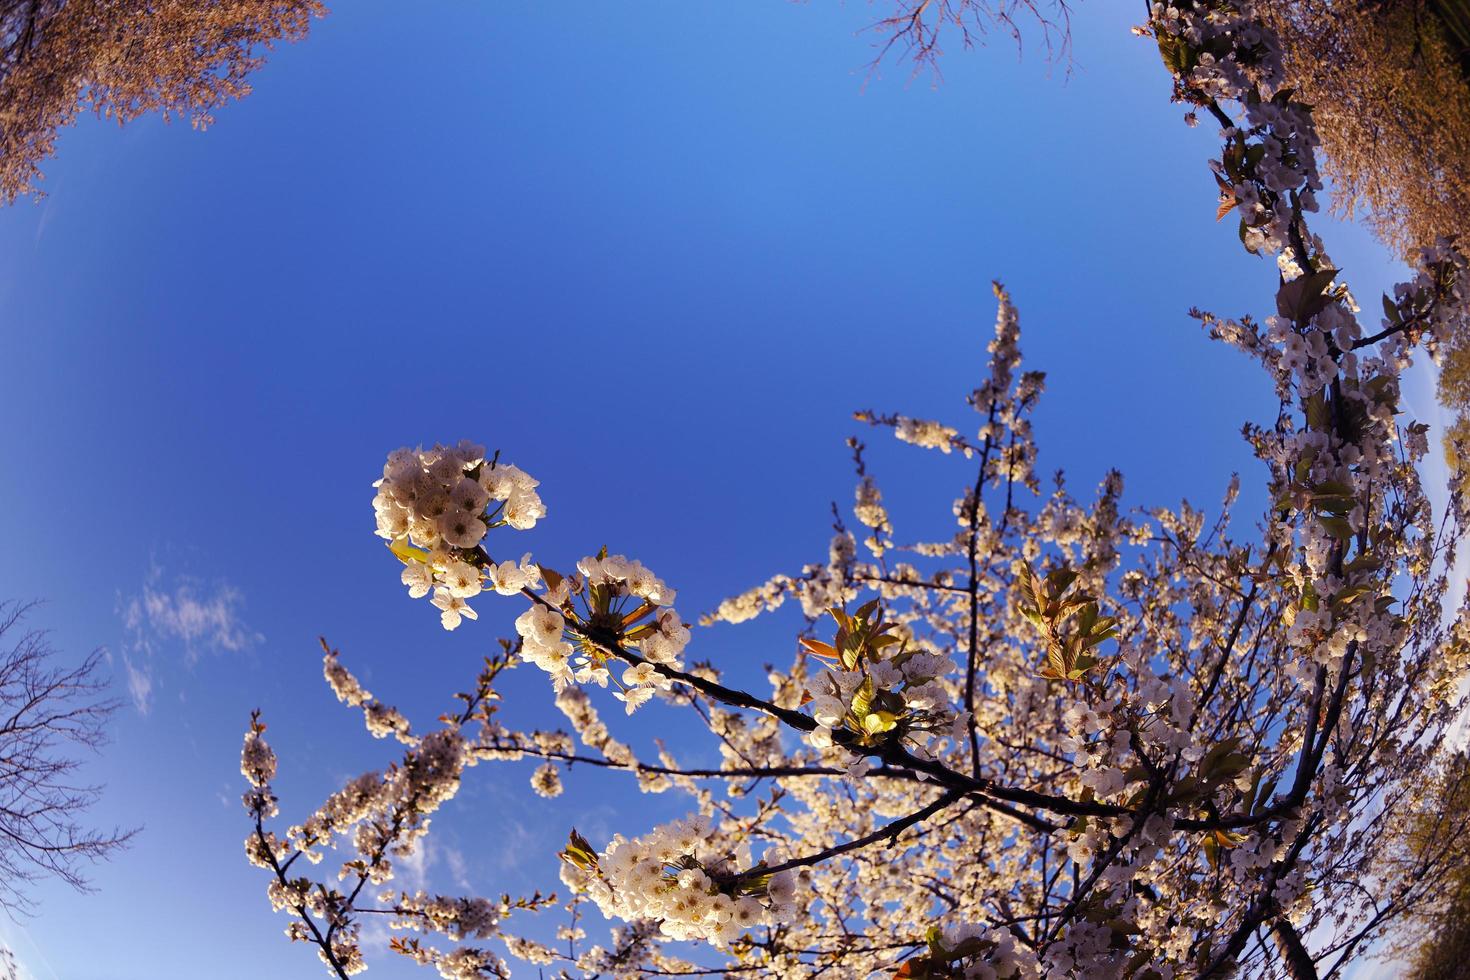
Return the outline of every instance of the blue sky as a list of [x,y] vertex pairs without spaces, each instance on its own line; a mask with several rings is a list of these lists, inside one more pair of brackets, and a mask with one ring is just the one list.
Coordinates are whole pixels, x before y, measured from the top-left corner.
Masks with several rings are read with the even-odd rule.
[[[47,170],[48,199],[0,211],[1,505],[8,517],[0,596],[48,600],[33,616],[71,656],[106,646],[126,707],[94,772],[110,784],[98,821],[145,827],[133,848],[96,872],[93,896],[43,887],[41,916],[4,930],[35,977],[77,980],[318,975],[311,952],[286,945],[257,871],[243,862],[238,746],[251,707],[263,707],[281,761],[284,816],[297,820],[349,775],[391,760],[321,683],[317,635],[326,634],[374,693],[427,722],[450,702],[518,609],[482,600],[480,622],[446,635],[427,604],[403,596],[395,563],[372,535],[371,486],[386,452],[400,445],[475,438],[539,477],[551,517],[524,538],[540,559],[563,566],[604,544],[640,558],[680,590],[685,616],[825,552],[829,500],[850,501],[849,412],[867,406],[969,425],[963,397],[978,381],[993,312],[989,280],[1004,279],[1021,310],[1026,363],[1049,373],[1037,420],[1044,472],[1063,465],[1079,491],[1120,466],[1131,503],[1217,502],[1232,470],[1254,476],[1239,425],[1272,416],[1270,387],[1252,365],[1204,337],[1186,310],[1268,313],[1275,268],[1241,252],[1230,224],[1215,225],[1209,127],[1186,130],[1150,43],[1128,35],[1130,4],[1084,3],[1076,13],[1071,76],[1000,38],[987,50],[949,52],[940,87],[896,64],[870,79],[867,4],[655,0],[558,5],[398,4],[359,0],[318,23],[308,41],[273,54],[250,95],[204,133],[147,119],[122,130],[90,119],[65,133]],[[500,892],[552,887],[566,827],[635,833],[683,808],[674,797],[644,798],[613,777],[579,773],[558,802],[532,796],[525,764],[475,770],[460,800],[435,821],[438,844],[416,872],[432,887]],[[872,455],[901,534],[920,538],[946,526],[964,468],[884,443]],[[691,652],[750,676],[791,653],[791,619],[697,632]],[[1331,250],[1367,307],[1400,272],[1361,229],[1326,224]],[[506,710],[526,724],[559,723],[542,678],[511,679]],[[369,977],[424,976],[381,956]],[[637,718],[643,738],[663,732],[657,707]]]

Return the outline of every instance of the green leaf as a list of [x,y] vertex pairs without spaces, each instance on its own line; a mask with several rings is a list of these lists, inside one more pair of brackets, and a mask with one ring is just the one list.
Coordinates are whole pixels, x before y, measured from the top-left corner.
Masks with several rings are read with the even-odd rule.
[[1202,758],[1199,765],[1199,771],[1203,778],[1208,778],[1223,758],[1236,750],[1241,742],[1241,737],[1234,736],[1222,740],[1211,747]]
[[1339,590],[1333,597],[1332,604],[1339,607],[1347,605],[1358,598],[1375,590],[1371,584],[1359,584]]
[[537,567],[546,583],[548,588],[554,591],[560,584],[563,577],[556,571],[546,566],[538,564]]
[[1352,540],[1353,532],[1351,526],[1345,518],[1332,516],[1319,516],[1318,521],[1323,528],[1336,539],[1344,541]]
[[1162,60],[1171,73],[1181,76],[1188,74],[1192,70],[1194,54],[1190,47],[1183,37],[1172,35],[1160,35],[1157,40]]
[[1252,808],[1252,812],[1258,812],[1264,809],[1274,794],[1278,780],[1273,778],[1263,785],[1257,794]]
[[1398,308],[1385,293],[1382,297],[1382,303],[1385,318],[1392,324],[1397,325],[1401,322]]
[[1218,869],[1219,865],[1219,846],[1213,834],[1209,834],[1203,841],[1203,849],[1209,864],[1212,869]]
[[1231,753],[1218,762],[1212,775],[1215,780],[1222,781],[1233,779],[1245,771],[1250,766],[1250,758],[1240,753]]
[[426,550],[417,548],[409,544],[406,536],[387,543],[393,554],[406,564],[411,561],[417,561],[425,563],[429,562],[429,554]]
[[1190,801],[1198,797],[1201,792],[1201,783],[1193,776],[1186,776],[1175,784],[1169,795],[1169,801],[1177,803]]
[[896,727],[897,719],[891,712],[879,710],[866,715],[862,720],[864,730],[870,734],[879,734],[890,731]]
[[1046,585],[1051,596],[1058,597],[1064,593],[1078,577],[1076,572],[1066,568],[1058,568],[1048,573],[1046,577]]
[[1320,391],[1315,393],[1305,401],[1304,408],[1309,427],[1319,431],[1325,431],[1330,427],[1331,417],[1326,401]]
[[1304,321],[1322,310],[1331,298],[1324,292],[1341,270],[1325,269],[1317,272],[1304,275],[1282,285],[1277,292],[1277,307],[1280,315],[1298,322]]
[[1084,636],[1090,636],[1093,631],[1093,626],[1096,621],[1098,609],[1095,603],[1088,603],[1081,608],[1077,618],[1077,629]]
[[1118,622],[1115,617],[1100,617],[1093,626],[1091,637],[1091,645],[1096,645],[1117,635],[1119,631]]
[[1365,571],[1375,571],[1381,567],[1381,560],[1375,556],[1371,555],[1362,555],[1345,564],[1345,572],[1354,573]]
[[596,851],[586,839],[574,829],[570,833],[568,846],[558,854],[561,859],[585,871],[595,869],[598,865],[598,856]]
[[1115,917],[1106,920],[1104,923],[1113,933],[1121,935],[1134,935],[1141,934],[1142,929],[1130,920]]
[[811,653],[817,656],[834,660],[838,659],[838,652],[834,647],[822,641],[805,637],[799,638],[799,643]]

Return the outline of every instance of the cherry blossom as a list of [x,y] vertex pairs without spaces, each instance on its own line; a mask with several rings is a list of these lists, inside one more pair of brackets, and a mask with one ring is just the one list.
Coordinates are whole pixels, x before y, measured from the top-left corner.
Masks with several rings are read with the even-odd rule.
[[[433,729],[418,730],[366,691],[328,649],[323,672],[340,701],[362,711],[369,733],[399,742],[400,761],[347,782],[299,824],[277,832],[276,759],[255,716],[242,748],[249,861],[269,874],[268,898],[339,978],[362,970],[362,917],[389,916],[397,951],[450,977],[508,976],[512,959],[561,976],[732,974],[853,977],[1130,978],[1326,975],[1354,958],[1433,881],[1393,873],[1381,860],[1428,787],[1437,744],[1466,705],[1470,609],[1445,609],[1467,500],[1435,515],[1419,478],[1427,427],[1403,414],[1402,372],[1470,318],[1470,269],[1453,242],[1429,248],[1371,326],[1308,221],[1321,190],[1311,109],[1282,87],[1279,47],[1243,2],[1155,3],[1139,32],[1156,42],[1179,102],[1218,123],[1217,204],[1249,252],[1275,257],[1275,292],[1255,315],[1195,314],[1212,336],[1257,362],[1280,397],[1275,417],[1245,426],[1257,497],[1232,480],[1218,505],[1134,508],[1116,471],[1079,494],[1060,473],[1044,486],[1032,416],[1044,392],[1042,373],[1022,369],[1020,315],[1004,287],[962,423],[863,410],[855,419],[903,444],[874,450],[853,438],[855,535],[838,514],[827,553],[722,602],[700,624],[737,624],[785,607],[799,623],[793,660],[767,669],[762,689],[730,685],[718,664],[685,660],[696,639],[676,609],[676,590],[637,559],[600,550],[564,565],[492,558],[495,538],[545,518],[535,479],[473,444],[391,453],[378,483],[377,524],[413,597],[430,595],[451,629],[480,609],[515,630]],[[573,830],[561,855],[561,895],[488,898],[382,891],[473,766],[525,766],[533,793],[555,798],[567,779],[633,779],[642,792],[679,794],[687,816],[590,840]],[[881,491],[887,452],[939,451],[960,473],[933,503],[947,530],[924,540],[904,536]],[[497,678],[520,664],[543,671],[569,731],[517,730],[501,720]],[[626,716],[649,705],[676,735],[644,747],[617,737]],[[561,915],[556,945],[530,938],[513,919]],[[347,854],[336,875],[317,882],[299,872],[334,850]],[[719,763],[693,767],[695,737]]]

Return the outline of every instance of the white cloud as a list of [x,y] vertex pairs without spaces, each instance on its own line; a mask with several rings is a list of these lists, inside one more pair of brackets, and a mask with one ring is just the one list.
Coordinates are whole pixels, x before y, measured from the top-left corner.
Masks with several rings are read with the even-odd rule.
[[153,684],[150,670],[145,663],[141,668],[136,666],[125,651],[123,661],[129,693],[139,711],[146,714],[150,705]]
[[449,868],[452,878],[457,886],[465,892],[473,891],[468,875],[468,864],[462,852],[455,848],[446,846],[444,849],[446,862]]
[[140,712],[148,713],[156,685],[154,663],[171,648],[182,647],[187,662],[193,663],[203,652],[238,652],[264,641],[264,637],[250,628],[241,617],[244,595],[228,582],[219,581],[208,586],[192,577],[176,575],[166,581],[163,569],[154,564],[147,575],[141,593],[125,599],[119,595],[117,610],[127,635],[122,648],[123,667],[131,697]]
[[[392,859],[393,882],[391,890],[400,890],[410,893],[429,890],[430,869],[437,863],[440,856],[440,848],[436,841],[428,837],[424,837],[415,842],[413,853]],[[382,915],[366,915],[359,919],[363,924],[361,940],[364,951],[386,952],[390,940],[394,934],[388,926],[389,917]]]
[[189,579],[176,577],[171,591],[158,588],[163,573],[156,567],[151,571],[141,596],[132,597],[124,612],[125,624],[137,634],[148,635],[157,640],[181,641],[192,658],[202,649],[240,651],[263,639],[240,619],[243,594],[227,583],[217,583],[210,591],[201,593],[199,583]]
[[398,888],[411,893],[428,889],[430,868],[437,862],[439,849],[437,843],[430,838],[424,837],[415,842],[414,849],[409,855],[398,857],[393,863],[394,878],[399,882]]
[[[431,874],[439,865],[444,865],[455,884],[467,894],[473,892],[467,873],[467,862],[461,850],[443,844],[434,838],[425,837],[416,841],[413,854],[392,859],[393,879],[391,889],[412,893],[420,891],[436,893],[430,885]],[[388,927],[389,917],[380,915],[366,915],[359,920],[364,924],[361,935],[363,948],[372,955],[386,951],[389,941],[394,934]],[[0,980],[6,979],[0,973]]]

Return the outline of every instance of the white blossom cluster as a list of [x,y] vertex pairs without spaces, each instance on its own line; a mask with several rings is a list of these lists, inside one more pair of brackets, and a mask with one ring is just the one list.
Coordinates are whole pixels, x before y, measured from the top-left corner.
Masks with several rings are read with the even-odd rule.
[[608,653],[599,643],[613,643],[638,652],[643,661],[629,664],[619,675],[621,689],[613,695],[625,703],[629,715],[660,690],[667,690],[670,682],[657,666],[682,669],[681,656],[691,634],[672,605],[676,592],[640,562],[618,555],[586,556],[577,563],[578,573],[561,577],[516,620],[515,627],[522,639],[521,657],[550,674],[556,692],[573,683],[594,683],[605,688],[612,677]]
[[406,947],[407,955],[420,964],[435,967],[438,974],[444,980],[484,980],[488,978],[501,978],[510,976],[509,970],[503,959],[490,950],[471,947],[459,947],[447,953],[429,946],[415,945]]
[[481,546],[489,528],[505,526],[528,531],[547,512],[536,490],[539,482],[517,467],[485,457],[485,447],[462,441],[454,448],[438,445],[429,450],[401,448],[388,455],[373,503],[377,519],[377,535],[389,541],[395,553],[405,564],[401,577],[412,598],[431,596],[445,629],[456,629],[464,619],[478,618],[467,600],[479,594],[487,584],[501,594],[514,594],[539,582],[539,571],[527,555],[518,562],[492,562]]
[[[274,872],[267,894],[275,911],[289,910],[301,917],[286,930],[295,941],[314,941],[316,937],[305,924],[313,916],[325,922],[330,940],[320,945],[319,955],[335,972],[350,975],[366,969],[360,942],[360,924],[351,918],[349,899],[338,889],[317,885],[305,876],[289,877],[287,871],[298,857],[316,865],[343,838],[349,837],[356,856],[344,862],[338,879],[356,881],[358,890],[368,884],[384,884],[393,877],[393,857],[409,857],[429,827],[429,816],[457,792],[464,767],[471,762],[458,726],[450,726],[413,740],[401,763],[385,773],[371,772],[359,776],[331,796],[301,824],[290,827],[284,840],[264,828],[263,822],[276,814],[276,801],[269,783],[276,773],[276,757],[262,736],[265,727],[256,721],[244,739],[241,768],[252,788],[243,800],[257,827],[244,844],[251,863]],[[353,676],[341,666],[334,651],[327,651],[325,673],[335,689],[346,694],[345,701],[362,705],[370,698]],[[443,904],[405,897],[404,914],[417,915],[421,923],[444,918]],[[480,899],[457,904],[456,922],[473,923],[484,921]],[[364,712],[370,732],[378,723],[372,711]],[[396,725],[389,731],[402,735]]]
[[531,778],[531,785],[536,794],[544,798],[554,798],[562,794],[563,788],[558,768],[554,763],[548,762],[537,768]]
[[881,559],[891,543],[888,537],[892,531],[887,512],[883,504],[881,491],[872,477],[864,476],[859,482],[855,494],[854,514],[859,522],[874,532],[863,542],[875,559]]
[[570,888],[588,895],[607,916],[632,922],[645,919],[658,921],[661,934],[676,940],[703,940],[722,950],[752,929],[788,922],[797,916],[795,879],[788,871],[768,876],[739,870],[750,865],[749,847],[719,859],[696,857],[710,832],[709,820],[696,816],[659,826],[645,836],[628,840],[618,834],[598,857],[582,866],[570,860],[563,864],[562,879]]
[[711,625],[716,622],[739,623],[752,619],[764,612],[772,611],[784,604],[787,596],[796,586],[796,582],[787,575],[776,575],[763,584],[738,595],[723,600],[715,611],[701,618],[701,625]]
[[328,650],[324,658],[323,673],[329,685],[340,701],[354,707],[362,708],[367,729],[375,738],[382,738],[392,735],[401,742],[412,745],[415,740],[411,734],[409,721],[400,711],[375,699],[341,663],[336,651]]
[[634,753],[628,745],[613,738],[607,724],[603,722],[589,695],[582,688],[568,687],[556,694],[556,706],[568,720],[584,745],[596,751],[609,762],[622,766],[633,765],[636,761]]
[[898,416],[895,426],[895,435],[901,440],[921,447],[937,449],[946,454],[950,453],[959,435],[958,430],[934,421]]
[[422,891],[389,896],[394,902],[395,919],[394,928],[410,931],[438,932],[455,941],[470,939],[487,939],[495,936],[505,911],[503,905],[481,897],[460,897],[432,896]]
[[825,564],[810,564],[804,567],[799,578],[778,574],[761,585],[721,602],[715,611],[701,617],[701,625],[710,625],[716,622],[740,623],[781,607],[789,597],[796,599],[806,617],[813,620],[825,616],[828,609],[845,603],[851,596],[856,565],[857,545],[855,536],[844,528],[833,535],[829,545],[828,560]]
[[985,927],[974,923],[952,924],[944,925],[938,936],[932,936],[924,963],[933,975],[962,977],[971,980],[1035,980],[1041,976],[1037,958],[1031,950],[1021,947],[1012,933],[1004,929]]
[[876,739],[890,733],[908,743],[909,748],[922,757],[927,757],[929,741],[937,735],[959,736],[965,720],[955,729],[951,692],[941,680],[957,668],[952,657],[908,648],[896,635],[888,646],[861,645],[856,656],[842,657],[842,650],[808,685],[809,710],[817,726],[806,738],[818,750],[834,746],[834,729],[844,729],[862,738]]

